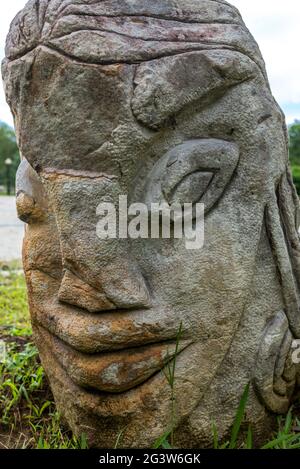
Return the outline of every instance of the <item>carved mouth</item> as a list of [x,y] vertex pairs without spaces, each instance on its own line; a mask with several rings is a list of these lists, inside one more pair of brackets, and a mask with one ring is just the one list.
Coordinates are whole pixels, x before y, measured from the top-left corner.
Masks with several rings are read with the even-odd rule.
[[58,338],[44,329],[42,326],[38,328],[39,335],[38,340],[43,342],[43,347],[47,346],[51,351],[56,359],[74,382],[78,385],[87,389],[110,393],[121,393],[133,388],[146,381],[153,375],[161,370],[176,356],[193,342],[189,340],[183,340],[176,344],[176,341],[171,341],[123,350],[111,353],[91,354],[82,353],[70,347]]
[[[109,311],[98,314],[58,301],[57,295],[58,283],[53,281],[49,282],[49,278],[45,273],[36,270],[31,272],[31,279],[35,285],[43,285],[43,297],[44,301],[35,308],[32,317],[33,324],[36,332],[36,342],[45,357],[50,354],[65,371],[73,382],[83,388],[109,393],[122,393],[139,385],[164,368],[169,361],[173,359],[176,353],[176,347],[179,325],[179,319],[174,316],[174,311],[157,309],[134,309]],[[177,352],[180,353],[194,341],[185,330],[184,337],[178,343]]]
[[[46,275],[36,271],[31,274],[31,280],[36,284],[40,283],[44,286],[48,286],[49,292],[43,291],[44,301],[35,307],[31,318],[34,325],[45,329],[50,333],[58,338],[65,344],[75,350],[84,354],[90,354],[107,353],[171,341],[176,341],[180,320],[174,316],[174,312],[167,309],[162,311],[154,308],[146,310],[137,309],[125,310],[116,310],[112,312],[104,312],[100,314],[90,313],[83,309],[62,303],[57,300],[57,290],[54,284],[52,289]],[[184,338],[189,338],[185,329]],[[40,296],[39,291],[35,294]]]

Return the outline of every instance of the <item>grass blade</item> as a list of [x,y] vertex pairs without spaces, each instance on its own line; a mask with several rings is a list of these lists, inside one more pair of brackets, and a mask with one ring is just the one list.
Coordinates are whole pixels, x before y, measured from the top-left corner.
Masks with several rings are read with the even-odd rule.
[[215,449],[219,449],[219,440],[217,427],[215,422],[213,421],[212,425],[213,437],[213,448]]
[[172,432],[172,430],[169,430],[166,432],[156,440],[152,448],[153,449],[158,449],[162,447],[163,447],[164,444],[168,443],[168,439]]
[[251,426],[249,425],[247,434],[246,445],[246,449],[253,449],[253,435]]
[[248,383],[243,393],[233,425],[231,436],[229,447],[229,449],[233,449],[235,448],[241,425],[244,418],[246,406],[247,404],[249,393],[250,383]]

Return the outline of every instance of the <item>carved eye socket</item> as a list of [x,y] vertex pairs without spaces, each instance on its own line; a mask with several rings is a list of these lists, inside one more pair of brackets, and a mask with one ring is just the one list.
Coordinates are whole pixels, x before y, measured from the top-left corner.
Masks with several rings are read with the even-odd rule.
[[172,149],[158,161],[150,173],[146,181],[145,192],[146,203],[149,207],[152,203],[162,203],[166,202],[170,204],[176,203],[182,205],[185,203],[195,203],[200,202],[204,204],[206,212],[211,209],[223,193],[226,187],[230,181],[239,160],[239,151],[237,145],[228,141],[213,139],[198,139],[188,141]]

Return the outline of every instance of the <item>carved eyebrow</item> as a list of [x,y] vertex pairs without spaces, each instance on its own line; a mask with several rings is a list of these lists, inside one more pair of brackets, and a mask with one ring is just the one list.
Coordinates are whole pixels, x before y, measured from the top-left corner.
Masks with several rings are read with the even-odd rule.
[[248,57],[236,51],[221,50],[207,51],[187,53],[157,60],[140,65],[135,76],[135,89],[131,104],[133,113],[137,120],[147,127],[156,130],[161,127],[186,106],[202,99],[203,104],[207,105],[215,101],[231,87],[256,76],[261,72],[258,66]]

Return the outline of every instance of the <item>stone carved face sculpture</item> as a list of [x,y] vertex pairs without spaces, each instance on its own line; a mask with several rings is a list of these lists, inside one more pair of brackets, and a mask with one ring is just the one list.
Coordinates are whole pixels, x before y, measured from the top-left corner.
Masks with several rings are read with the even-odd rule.
[[[14,115],[22,160],[18,174],[17,206],[20,218],[27,223],[24,247],[24,262],[35,338],[59,408],[75,433],[87,433],[92,446],[112,447],[122,431],[121,447],[148,447],[171,426],[171,391],[164,372],[165,363],[173,357],[180,323],[183,331],[176,360],[175,397],[175,439],[177,446],[191,447],[211,444],[211,421],[215,421],[221,438],[227,435],[246,384],[251,382],[247,416],[258,437],[272,424],[275,414],[286,412],[297,387],[297,368],[292,362],[293,340],[300,337],[299,293],[300,254],[297,219],[298,203],[288,167],[287,139],[283,116],[270,91],[263,62],[258,48],[236,9],[222,0],[120,0],[31,0],[11,25],[3,68],[7,99]],[[205,203],[205,244],[201,250],[187,250],[183,239],[100,240],[96,235],[96,208],[101,201],[116,203],[120,194],[127,194],[130,201],[148,203],[152,200]]]

